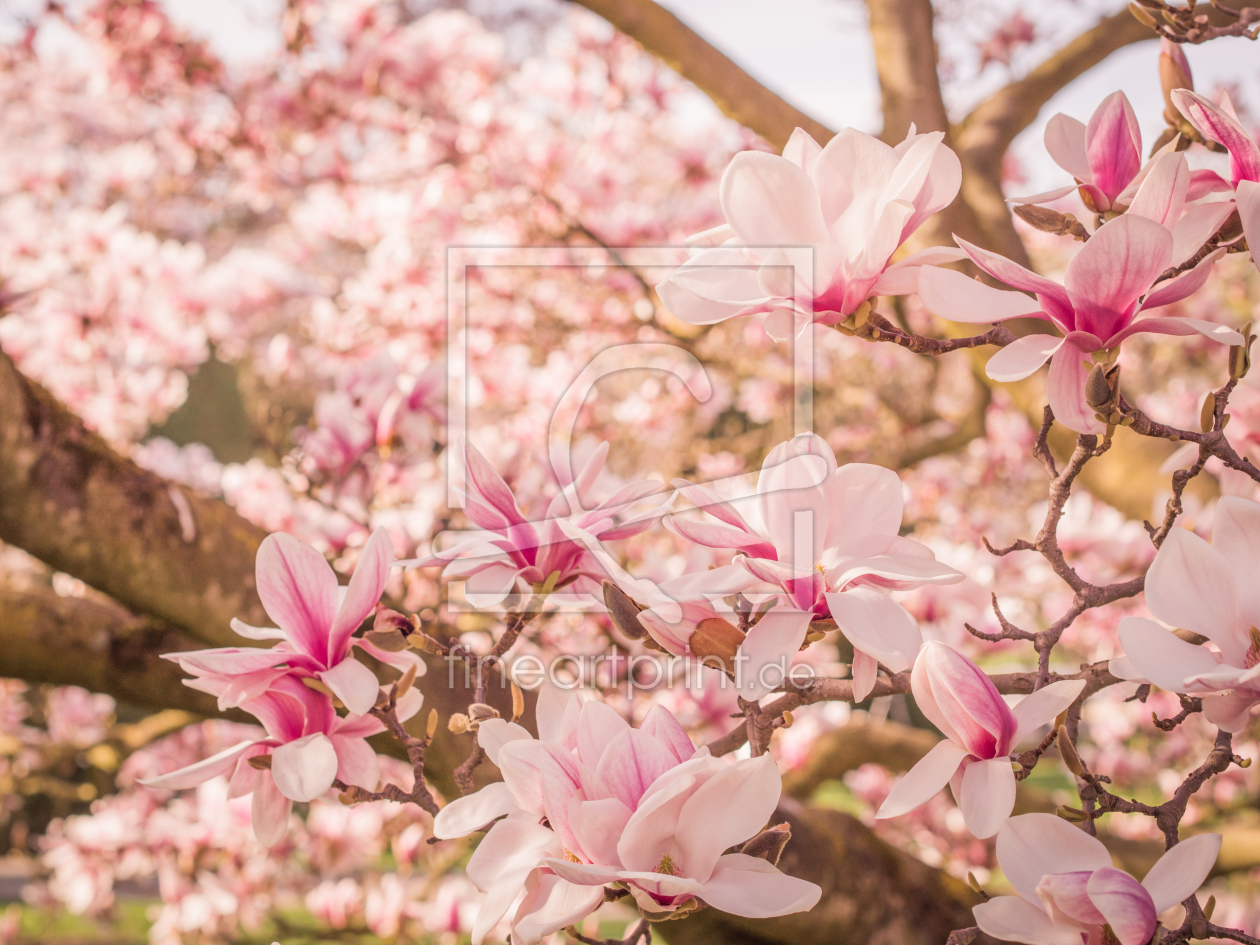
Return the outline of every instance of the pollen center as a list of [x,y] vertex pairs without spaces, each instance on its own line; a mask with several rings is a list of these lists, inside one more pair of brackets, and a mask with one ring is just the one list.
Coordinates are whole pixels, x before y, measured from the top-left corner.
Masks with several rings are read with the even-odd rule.
[[679,871],[671,857],[667,853],[661,859],[657,866],[655,867],[654,872],[665,875],[676,876],[680,875]]

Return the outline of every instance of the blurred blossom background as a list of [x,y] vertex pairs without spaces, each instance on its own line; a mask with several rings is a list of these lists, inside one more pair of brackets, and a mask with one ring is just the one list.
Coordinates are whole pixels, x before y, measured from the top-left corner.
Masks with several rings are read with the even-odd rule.
[[[610,440],[608,480],[691,478],[746,490],[768,449],[792,435],[793,356],[752,317],[699,329],[674,318],[651,289],[664,272],[622,266],[619,247],[671,247],[720,222],[717,182],[734,152],[771,146],[723,114],[706,94],[588,9],[559,0],[176,0],[6,1],[0,21],[0,349],[115,449],[160,476],[225,503],[247,521],[312,542],[348,573],[372,529],[385,526],[401,558],[428,553],[438,531],[468,523],[447,504],[447,246],[575,248],[581,264],[480,266],[466,272],[468,428],[527,510],[543,508],[559,488],[547,459],[547,423],[571,384],[598,353],[632,341],[677,345],[701,361],[712,393],[698,401],[694,378],[643,367],[601,379],[577,413],[574,464]],[[13,547],[0,545],[0,637],[0,749],[0,943],[454,942],[466,939],[481,897],[464,874],[468,841],[433,842],[429,815],[396,803],[300,805],[286,840],[267,850],[249,832],[249,798],[229,801],[223,778],[182,794],[142,789],[135,780],[203,758],[253,734],[245,724],[65,685],[8,638],[68,600],[114,607],[102,594]],[[991,384],[965,354],[937,360],[815,329],[814,428],[844,461],[891,466],[905,483],[907,530],[969,580],[901,595],[925,631],[998,671],[1025,665],[1024,649],[978,645],[963,627],[996,630],[991,598],[1020,626],[1045,626],[1067,606],[1066,590],[1035,553],[995,558],[984,549],[1035,532],[1045,506],[1045,471],[1029,456],[1042,395]],[[973,840],[945,794],[903,819],[873,821],[889,786],[937,737],[903,696],[809,707],[773,742],[790,796],[852,815],[929,866],[1001,888],[991,842]],[[671,0],[665,6],[766,86],[827,126],[881,131],[881,96],[867,7],[856,0]],[[1122,6],[1101,0],[939,0],[935,7],[943,100],[955,122]],[[1155,740],[1149,722],[1180,709],[1166,692],[1136,703],[1132,685],[1110,688],[1086,706],[1081,754],[1139,800],[1165,788],[1210,748],[1213,732],[1200,717]],[[1000,163],[1007,195],[1031,194],[1065,182],[1040,145],[1046,120],[1060,110],[1083,120],[1117,87],[1134,103],[1147,151],[1164,127],[1156,40],[1127,43],[1051,95]],[[1091,481],[1070,501],[1061,537],[1078,568],[1097,583],[1129,576],[1154,556],[1140,519],[1162,513],[1170,465],[1158,480]],[[1260,915],[1260,765],[1223,774],[1192,799],[1186,825],[1224,832],[1215,921],[1257,933]],[[1223,369],[1207,340],[1140,335],[1124,347],[1125,381],[1145,410],[1188,427]],[[1229,92],[1247,129],[1260,132],[1260,56],[1241,38],[1186,49],[1201,94]],[[735,696],[721,688],[626,691],[615,679],[593,679],[627,715],[664,702],[701,742],[728,730]],[[1237,327],[1260,314],[1260,277],[1247,257],[1228,256],[1185,313]],[[633,573],[658,579],[726,560],[658,528],[619,544]],[[1063,665],[1113,656],[1119,619],[1148,613],[1139,599],[1086,613],[1064,638]],[[551,616],[524,652],[583,654],[622,646],[601,616]],[[394,574],[388,593],[410,611],[449,614],[474,648],[487,640],[479,615],[451,612],[431,569]],[[1210,465],[1188,494],[1186,523],[1206,532],[1219,494],[1254,495],[1254,484]],[[1112,815],[1112,854],[1140,873],[1163,849],[1152,822]],[[1260,377],[1253,372],[1234,397],[1229,438],[1244,453],[1260,442]],[[1050,810],[1075,795],[1063,769],[1043,764],[1020,792],[1022,810]],[[1038,271],[1061,276],[1069,248],[1016,224]],[[842,639],[808,651],[820,673],[842,674],[853,656]],[[929,335],[940,328],[911,296],[896,315]],[[1260,761],[1255,724],[1234,741],[1239,755]],[[1193,150],[1194,166],[1224,168],[1225,155]],[[406,786],[411,769],[390,759],[384,778]]]

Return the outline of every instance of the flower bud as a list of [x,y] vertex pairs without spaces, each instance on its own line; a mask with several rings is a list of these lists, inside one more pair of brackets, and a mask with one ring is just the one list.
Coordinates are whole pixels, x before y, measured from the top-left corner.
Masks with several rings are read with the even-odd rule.
[[436,731],[439,720],[439,716],[436,709],[431,709],[428,718],[426,728],[426,738],[432,738]]
[[1069,738],[1066,728],[1061,726],[1058,731],[1056,740],[1061,757],[1065,765],[1075,776],[1083,776],[1084,768],[1075,747]]
[[1157,24],[1155,19],[1142,7],[1135,3],[1129,3],[1129,10],[1133,17],[1147,27],[1154,29]]
[[463,734],[470,730],[470,721],[468,716],[462,713],[453,713],[448,720],[448,730],[454,734]]
[[744,641],[744,633],[723,618],[711,617],[700,621],[690,639],[688,645],[691,653],[703,663],[709,659],[717,659],[728,672],[734,672],[735,666],[734,658],[740,646]]
[[1206,433],[1211,432],[1214,426],[1215,416],[1215,396],[1209,392],[1206,396],[1202,406],[1200,420],[1201,430]]
[[1206,920],[1210,921],[1215,909],[1216,903],[1215,895],[1211,895],[1205,906],[1203,908],[1203,915]]
[[783,851],[791,835],[790,826],[786,823],[782,823],[773,827],[767,828],[747,842],[739,849],[741,853],[768,861],[772,865],[777,865]]
[[468,713],[468,717],[472,723],[479,723],[488,719],[500,717],[500,713],[491,706],[483,703],[473,703],[469,706]]
[[1244,345],[1231,346],[1229,352],[1229,374],[1232,379],[1241,379],[1245,377],[1250,368],[1250,348],[1254,338],[1252,334],[1252,324],[1248,323],[1242,330]]
[[1087,378],[1085,393],[1087,404],[1099,411],[1110,404],[1112,392],[1106,376],[1106,368],[1102,365],[1094,365]]
[[1159,60],[1159,74],[1164,97],[1171,114],[1175,114],[1179,111],[1172,99],[1172,91],[1179,89],[1193,90],[1194,86],[1190,66],[1180,44],[1173,42],[1164,36],[1161,40],[1161,48]]
[[270,770],[272,766],[272,759],[269,754],[252,756],[248,760],[249,765],[258,770]]
[[1082,810],[1066,806],[1061,806],[1054,812],[1061,818],[1076,823],[1082,823],[1089,819],[1089,815]]
[[619,587],[608,581],[604,581],[602,586],[605,605],[612,623],[623,635],[632,640],[642,639],[647,633],[639,618],[640,608]]
[[525,702],[522,689],[514,682],[511,683],[512,703],[512,721],[517,721],[524,715],[525,709]]

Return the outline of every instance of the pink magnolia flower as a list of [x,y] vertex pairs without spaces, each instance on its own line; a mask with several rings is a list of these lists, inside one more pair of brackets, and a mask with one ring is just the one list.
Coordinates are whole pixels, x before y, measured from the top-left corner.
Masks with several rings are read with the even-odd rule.
[[937,561],[928,547],[899,535],[903,513],[903,489],[896,473],[878,466],[854,463],[839,467],[827,442],[814,434],[802,434],[772,449],[762,466],[756,497],[747,517],[705,487],[679,480],[674,483],[682,494],[720,522],[699,521],[675,515],[666,520],[667,527],[689,540],[709,547],[734,549],[742,555],[735,562],[785,595],[791,607],[812,613],[815,619],[833,618],[855,648],[855,696],[863,699],[874,683],[879,662],[895,673],[910,668],[922,640],[916,621],[885,592],[962,581],[965,575]]
[[943,142],[943,132],[915,135],[913,125],[906,139],[895,148],[852,128],[843,130],[823,148],[801,129],[796,129],[780,156],[749,150],[735,156],[721,179],[720,200],[727,224],[692,238],[705,247],[656,287],[664,303],[676,316],[692,324],[710,324],[743,314],[770,312],[767,331],[779,341],[792,337],[812,321],[824,325],[839,323],[874,295],[907,294],[916,290],[919,266],[961,258],[952,248],[933,247],[889,264],[896,250],[927,218],[951,203],[961,184],[960,161]]
[[777,805],[781,788],[777,767],[770,755],[729,764],[694,746],[672,714],[656,705],[636,730],[607,705],[544,688],[538,702],[539,740],[516,724],[495,720],[479,729],[479,741],[504,774],[504,781],[447,805],[434,820],[435,837],[458,837],[506,814],[485,836],[468,865],[468,875],[488,896],[472,933],[475,944],[504,916],[525,887],[512,922],[513,938],[527,944],[592,912],[603,902],[603,885],[623,883],[646,914],[663,916],[697,897],[724,911],[755,918],[811,909],[822,892],[816,885],[782,874],[766,861],[723,851],[752,837],[765,825]]
[[910,770],[892,790],[875,816],[881,819],[899,816],[924,804],[948,783],[969,829],[978,839],[993,836],[1012,813],[1017,787],[1009,754],[1025,737],[1067,709],[1085,686],[1083,679],[1053,682],[1025,698],[1011,709],[991,681],[971,660],[941,642],[925,643],[914,665],[911,678],[912,692],[921,711],[946,737]]
[[399,562],[407,568],[442,566],[447,577],[466,577],[466,594],[479,606],[495,606],[521,583],[538,590],[549,583],[552,589],[573,585],[576,591],[597,592],[602,575],[588,548],[565,529],[571,525],[601,541],[633,536],[649,529],[660,513],[631,517],[628,512],[631,505],[661,490],[660,482],[642,479],[624,486],[597,503],[590,494],[604,467],[609,445],[604,442],[576,477],[554,498],[542,520],[530,521],[525,516],[508,486],[486,459],[471,443],[465,443],[462,488],[465,515],[483,530],[449,548],[421,559]]
[[1146,945],[1156,933],[1158,914],[1193,895],[1210,872],[1221,846],[1220,834],[1201,834],[1179,842],[1163,854],[1141,882],[1111,864],[1111,857],[1103,843],[1053,814],[1035,813],[1009,818],[997,834],[996,853],[1001,870],[1019,895],[996,897],[972,908],[979,929],[996,939],[1039,945],[1090,945],[1116,940],[1122,945]]
[[[252,818],[255,835],[262,844],[272,846],[284,835],[293,801],[308,802],[326,793],[336,779],[373,790],[379,779],[379,760],[365,739],[384,730],[384,725],[373,717],[358,715],[337,717],[330,699],[289,674],[274,682],[268,691],[242,702],[240,707],[260,720],[267,737],[243,742],[195,764],[155,778],[143,779],[140,783],[156,789],[181,790],[194,787],[220,775],[230,776],[229,799],[252,793]],[[400,718],[413,716],[421,706],[422,696],[414,687],[399,704]],[[270,768],[259,769],[250,764],[250,758],[269,756]]]
[[1173,91],[1172,97],[1179,110],[1204,137],[1223,145],[1229,150],[1231,180],[1242,225],[1254,258],[1256,250],[1260,245],[1260,148],[1242,127],[1228,95],[1224,96],[1220,107],[1215,106],[1202,96],[1188,89]]
[[280,629],[253,627],[234,619],[231,624],[237,634],[248,639],[281,641],[269,649],[233,647],[165,654],[198,679],[188,681],[190,686],[217,694],[222,709],[241,704],[261,694],[286,675],[316,677],[326,684],[353,714],[363,715],[373,707],[380,685],[373,672],[350,655],[353,646],[359,646],[378,659],[395,665],[414,666],[421,675],[426,667],[413,653],[386,653],[351,635],[373,611],[384,589],[393,560],[392,542],[384,529],[377,529],[367,542],[348,586],[340,589],[334,570],[315,548],[285,533],[270,534],[260,546],[256,561],[257,588],[265,610]]
[[1119,676],[1143,678],[1168,691],[1203,695],[1204,717],[1225,731],[1238,732],[1246,726],[1252,708],[1260,702],[1260,573],[1260,503],[1228,495],[1217,501],[1211,545],[1184,527],[1171,529],[1146,575],[1146,603],[1154,617],[1172,626],[1204,635],[1212,646],[1191,644],[1147,618],[1130,617],[1120,622],[1119,635],[1126,657],[1113,662]]
[[940,317],[960,322],[985,324],[1018,317],[1044,318],[1064,333],[1062,337],[1040,334],[1025,336],[1004,347],[989,360],[986,373],[997,381],[1017,381],[1029,376],[1050,359],[1047,396],[1057,419],[1076,432],[1097,433],[1104,429],[1084,397],[1090,354],[1110,351],[1138,332],[1180,335],[1200,334],[1222,344],[1242,344],[1242,336],[1224,325],[1192,318],[1142,314],[1188,297],[1204,284],[1223,249],[1209,254],[1192,269],[1160,283],[1162,273],[1194,255],[1206,239],[1230,212],[1227,205],[1212,205],[1208,216],[1194,215],[1179,237],[1169,228],[1181,219],[1189,177],[1183,154],[1167,155],[1145,180],[1129,212],[1102,225],[1067,266],[1063,286],[963,240],[957,240],[978,267],[1020,292],[997,290],[951,269],[925,268],[920,278],[920,296],[925,306]]

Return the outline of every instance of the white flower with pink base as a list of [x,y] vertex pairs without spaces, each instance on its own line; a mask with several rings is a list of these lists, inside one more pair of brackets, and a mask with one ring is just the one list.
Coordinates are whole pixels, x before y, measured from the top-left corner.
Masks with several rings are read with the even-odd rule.
[[996,939],[1033,945],[1146,945],[1156,933],[1159,914],[1193,895],[1210,872],[1221,846],[1220,834],[1203,834],[1179,842],[1162,855],[1140,883],[1129,874],[1112,866],[1110,854],[1100,841],[1055,815],[1036,813],[1010,818],[997,834],[996,853],[1001,870],[1019,895],[996,897],[972,909],[980,930]]
[[942,643],[931,640],[923,646],[912,671],[911,687],[918,708],[946,736],[899,781],[875,815],[880,819],[899,816],[923,805],[948,783],[970,831],[981,840],[994,835],[1011,814],[1016,796],[1016,781],[1008,754],[1026,737],[1068,708],[1085,686],[1081,679],[1053,682],[1025,698],[1013,708],[1009,707],[987,675],[968,658]]

